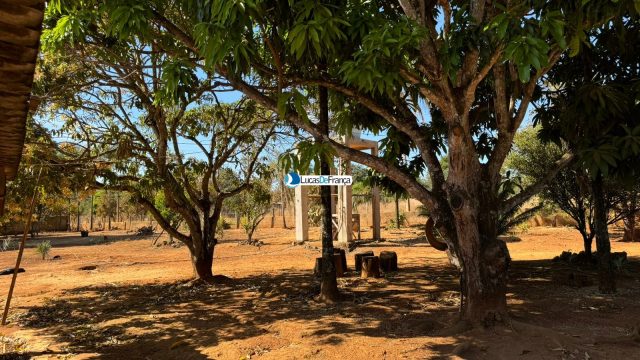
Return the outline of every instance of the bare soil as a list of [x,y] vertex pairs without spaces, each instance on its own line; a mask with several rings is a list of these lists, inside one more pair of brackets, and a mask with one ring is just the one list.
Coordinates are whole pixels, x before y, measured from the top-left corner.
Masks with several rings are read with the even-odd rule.
[[[65,234],[45,234],[54,246],[49,257],[60,256],[58,260],[41,260],[33,248],[43,237],[30,241],[22,265],[27,272],[19,274],[10,314],[10,325],[0,329],[0,358],[71,359],[434,359],[631,359],[640,357],[640,243],[620,243],[621,234],[614,234],[613,251],[627,251],[630,261],[620,269],[617,295],[599,295],[596,286],[570,287],[551,281],[555,274],[566,272],[568,266],[550,262],[564,250],[581,251],[581,241],[577,232],[568,228],[537,227],[517,236],[522,240],[508,243],[513,260],[510,276],[510,326],[462,331],[457,327],[458,281],[456,270],[449,265],[445,254],[428,246],[418,227],[382,232],[387,241],[361,244],[355,251],[396,251],[400,270],[378,279],[361,279],[352,272],[338,281],[345,300],[333,306],[315,302],[318,285],[312,274],[315,257],[320,256],[319,241],[292,247],[293,230],[260,229],[255,238],[265,243],[260,247],[237,244],[244,237],[239,230],[228,230],[223,241],[216,247],[214,273],[233,278],[229,284],[210,286],[189,286],[192,272],[186,247],[150,246],[155,236],[137,237],[124,232],[94,233],[91,240]],[[13,266],[17,251],[0,252],[0,269]],[[11,276],[1,276],[0,293],[4,304]],[[581,273],[597,281],[593,269],[577,269]],[[353,270],[354,252],[348,254],[348,267]],[[318,230],[313,228],[311,238],[318,238]]]

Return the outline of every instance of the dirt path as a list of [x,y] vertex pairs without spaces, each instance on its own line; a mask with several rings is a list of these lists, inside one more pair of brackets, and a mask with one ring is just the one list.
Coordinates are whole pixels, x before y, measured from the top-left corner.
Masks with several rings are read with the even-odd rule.
[[[232,277],[234,281],[226,286],[191,288],[180,285],[191,277],[192,272],[186,248],[150,247],[152,237],[136,239],[125,233],[106,234],[112,243],[95,245],[82,238],[54,236],[52,254],[61,256],[60,260],[39,260],[33,249],[27,249],[23,265],[27,272],[20,274],[11,312],[12,325],[1,330],[3,336],[0,350],[17,348],[39,358],[146,359],[343,359],[404,359],[457,358],[502,359],[595,359],[634,358],[640,351],[639,343],[632,341],[629,335],[640,317],[640,244],[613,242],[613,251],[626,251],[634,260],[623,269],[617,296],[600,296],[595,286],[575,288],[554,284],[551,279],[556,267],[547,260],[565,250],[579,251],[581,241],[575,231],[562,228],[535,228],[521,237],[522,241],[508,244],[514,262],[511,274],[509,301],[514,323],[513,329],[469,332],[454,336],[442,335],[455,323],[458,301],[456,271],[448,265],[445,255],[429,247],[418,238],[421,230],[411,228],[382,234],[388,241],[362,247],[357,250],[392,250],[398,252],[400,271],[377,280],[362,280],[353,275],[339,280],[345,301],[334,306],[318,305],[313,299],[317,286],[311,272],[320,242],[312,242],[303,247],[292,247],[293,230],[261,229],[256,237],[266,244],[260,248],[236,244],[243,234],[231,229],[216,249],[214,272]],[[0,268],[10,267],[15,259],[15,251],[0,253]],[[0,292],[3,301],[11,278],[0,277]],[[95,266],[95,270],[79,270],[86,266]],[[349,267],[354,268],[351,254],[348,258]]]

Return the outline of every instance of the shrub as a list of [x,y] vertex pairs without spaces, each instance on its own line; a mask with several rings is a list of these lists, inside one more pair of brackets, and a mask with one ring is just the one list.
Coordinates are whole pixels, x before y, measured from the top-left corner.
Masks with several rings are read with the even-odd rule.
[[406,225],[407,221],[405,213],[400,213],[399,216],[399,224],[396,223],[396,220],[395,215],[393,218],[389,219],[388,223],[387,228],[392,229],[399,229],[400,227],[401,226]]
[[51,248],[52,248],[51,242],[47,240],[43,240],[36,248],[36,252],[42,256],[42,260],[46,260],[45,259],[49,253]]

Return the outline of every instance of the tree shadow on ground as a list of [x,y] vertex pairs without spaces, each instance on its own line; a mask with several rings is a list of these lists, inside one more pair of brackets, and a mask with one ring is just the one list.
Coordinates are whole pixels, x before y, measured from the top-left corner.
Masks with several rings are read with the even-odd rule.
[[[153,241],[159,234],[149,235],[138,235],[131,233],[133,234],[127,234],[109,235],[99,234],[87,237],[75,236],[51,236],[41,235],[34,238],[28,238],[25,243],[25,248],[34,248],[44,241],[50,241],[53,248],[62,248],[80,246],[86,246],[103,245],[115,242],[146,240]],[[17,249],[21,238],[13,238],[11,242],[11,247],[7,250],[13,250]]]
[[[286,271],[278,275],[265,274],[236,279],[229,285],[190,287],[181,283],[165,284],[92,286],[75,288],[41,306],[29,308],[15,320],[24,327],[40,329],[45,333],[54,335],[57,343],[66,343],[68,351],[75,353],[99,353],[98,358],[118,358],[125,353],[130,358],[205,358],[198,349],[212,347],[226,341],[258,337],[267,333],[270,326],[280,320],[308,322],[305,336],[318,337],[318,344],[336,344],[346,340],[341,335],[358,334],[371,337],[412,337],[432,334],[447,326],[457,314],[457,278],[454,269],[445,269],[440,266],[405,267],[401,272],[387,274],[385,278],[371,280],[361,279],[355,275],[339,279],[344,301],[334,305],[324,305],[313,300],[318,291],[317,281],[310,272]],[[425,294],[422,301],[415,301],[415,293]],[[432,282],[433,278],[439,278],[437,287]]]
[[[278,274],[261,274],[238,278],[226,285],[191,287],[182,283],[160,284],[91,286],[75,288],[41,306],[29,308],[16,319],[19,324],[54,336],[56,342],[68,344],[63,349],[71,353],[95,353],[98,359],[121,359],[126,354],[127,359],[201,359],[217,356],[206,353],[207,349],[230,341],[261,337],[276,332],[281,321],[304,321],[305,329],[300,337],[313,337],[317,345],[336,345],[348,340],[351,335],[390,338],[407,338],[436,336],[456,322],[459,303],[457,270],[440,262],[401,268],[399,272],[386,274],[382,279],[361,279],[352,273],[338,281],[345,300],[335,305],[319,304],[313,299],[318,292],[318,281],[308,272],[287,269]],[[580,309],[597,306],[607,311],[616,309],[632,297],[637,298],[638,290],[622,292],[623,296],[604,298],[594,296],[594,288],[569,289],[554,284],[551,280],[554,271],[563,271],[548,260],[540,261],[514,261],[510,275],[510,312],[515,319],[526,319],[545,326],[556,327],[567,311],[567,305]],[[444,357],[456,350],[454,344],[431,345],[429,349]],[[627,269],[629,281],[637,281],[640,268],[637,258]],[[578,318],[578,324],[560,326],[579,326],[580,321],[593,320],[593,312],[587,311],[583,314],[573,314],[572,319]],[[468,338],[463,335],[454,337],[458,343]],[[580,304],[571,305],[575,298],[581,299]],[[241,350],[251,355],[251,348]]]

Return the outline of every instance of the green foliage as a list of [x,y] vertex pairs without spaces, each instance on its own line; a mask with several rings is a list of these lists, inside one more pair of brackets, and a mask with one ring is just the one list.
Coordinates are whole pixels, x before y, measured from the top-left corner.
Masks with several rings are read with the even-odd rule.
[[224,230],[227,230],[231,228],[231,224],[228,223],[225,218],[221,217],[220,217],[217,222],[215,230],[215,234],[218,239],[222,239],[224,235]]
[[320,174],[320,160],[323,159],[332,165],[335,155],[335,151],[332,146],[326,143],[311,141],[299,141],[294,147],[281,154],[279,158],[279,166],[286,171],[296,171],[302,174],[309,172],[310,170],[316,174]]
[[250,189],[229,199],[227,203],[227,209],[237,212],[241,217],[241,225],[247,236],[248,240],[252,240],[253,235],[258,226],[272,207],[271,183],[270,179],[264,179],[254,182]]
[[399,224],[395,216],[389,219],[387,224],[387,228],[390,229],[398,229],[403,226],[407,225],[407,221],[406,214],[402,212],[400,212],[398,217],[399,219]]
[[163,191],[157,191],[154,197],[154,204],[155,208],[159,211],[163,218],[167,220],[171,226],[178,229],[180,225],[183,221],[179,213],[172,209],[167,205],[165,195]]
[[38,244],[35,250],[42,258],[42,260],[45,260],[49,253],[52,247],[52,243],[48,240],[44,240]]
[[407,60],[407,54],[418,50],[420,41],[425,35],[424,29],[417,27],[409,21],[405,20],[394,24],[387,23],[381,27],[372,30],[361,39],[362,43],[358,50],[353,55],[353,60],[344,61],[339,70],[345,83],[354,85],[358,88],[371,93],[375,92],[386,95],[395,95],[402,88],[404,83],[396,69]]

